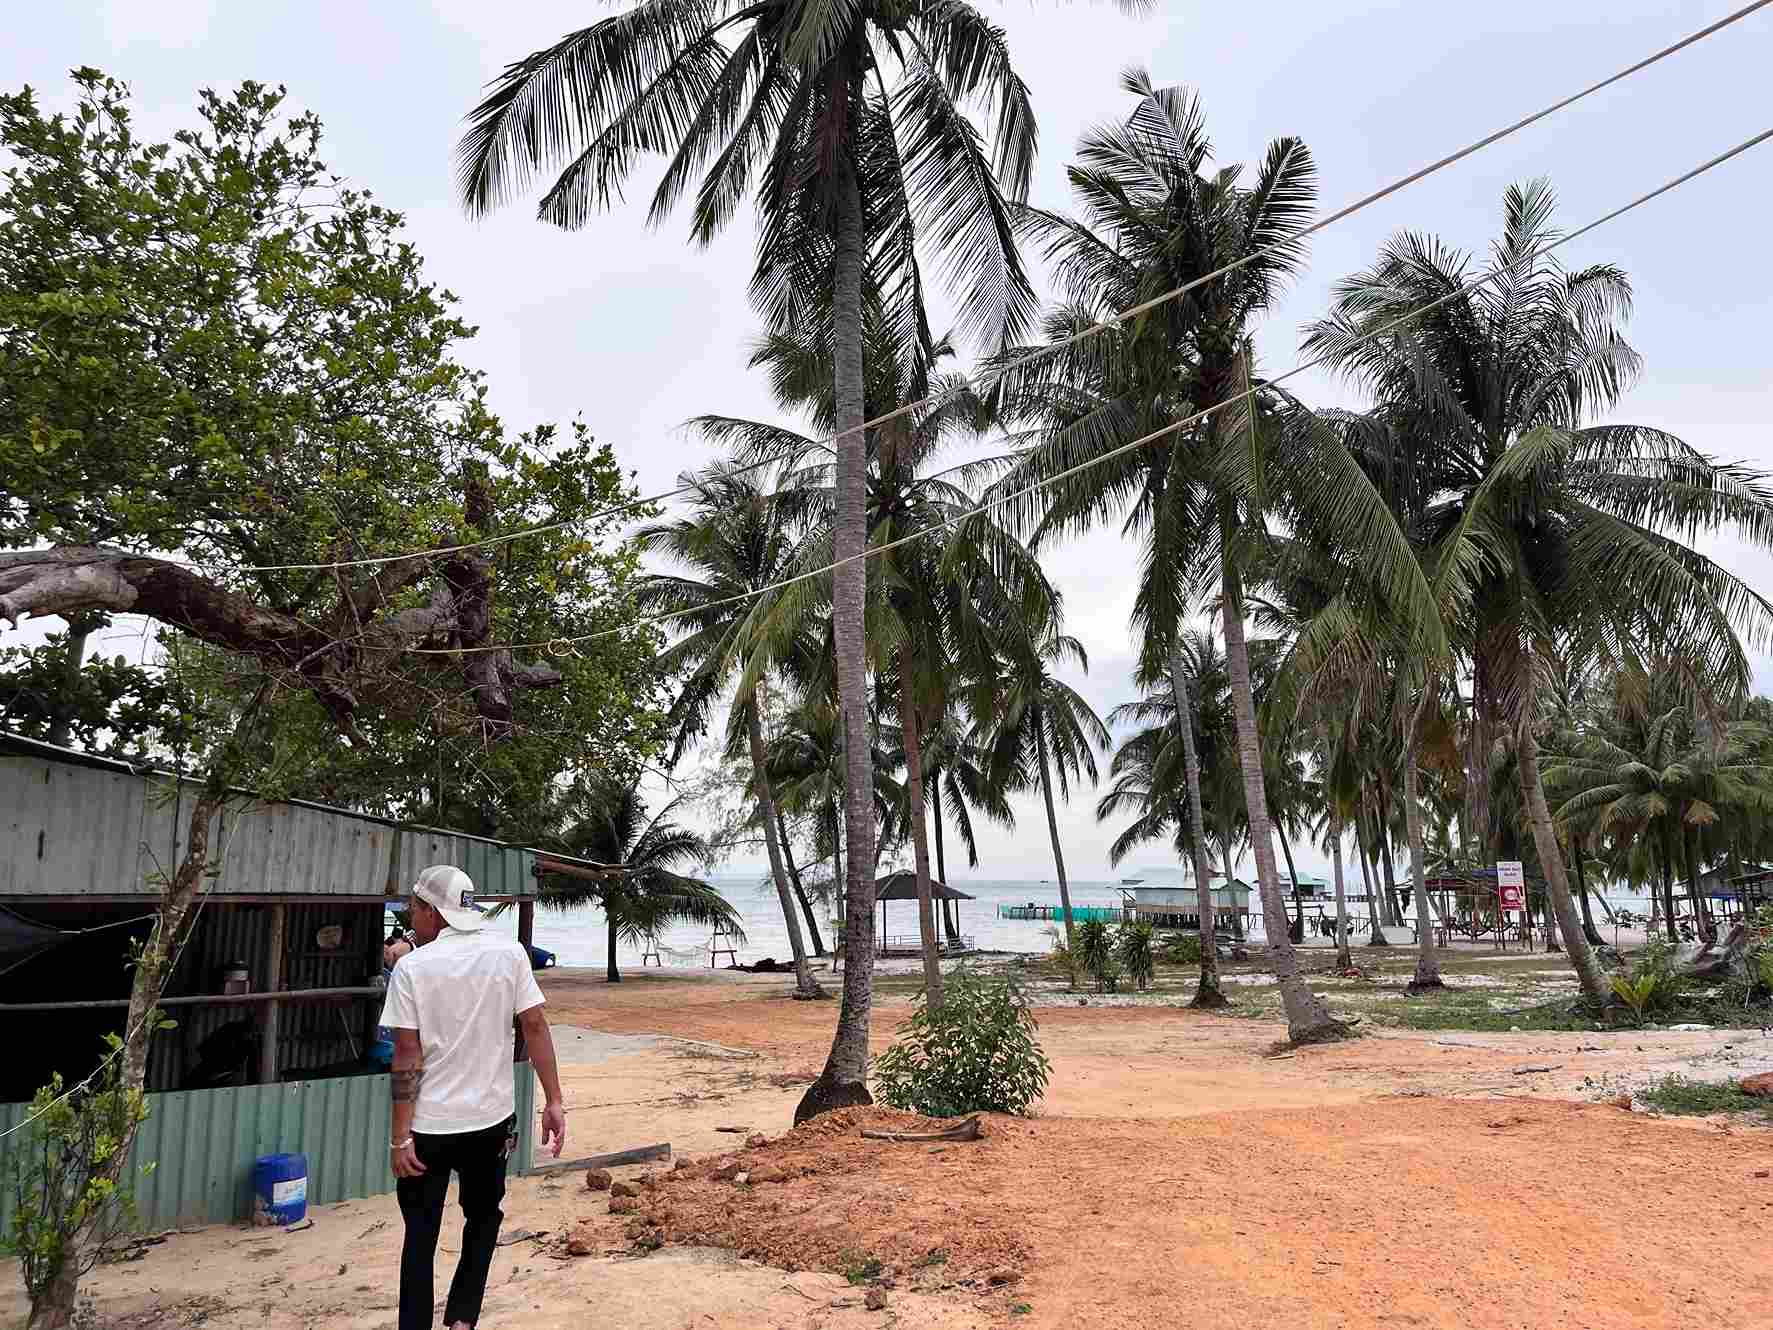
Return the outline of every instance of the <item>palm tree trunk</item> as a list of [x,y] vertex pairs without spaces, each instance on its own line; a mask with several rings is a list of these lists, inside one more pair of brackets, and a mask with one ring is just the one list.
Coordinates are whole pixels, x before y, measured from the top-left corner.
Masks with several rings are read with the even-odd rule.
[[840,142],[837,196],[833,219],[833,327],[835,424],[838,430],[834,527],[833,624],[840,711],[844,736],[846,863],[845,971],[841,1007],[830,1053],[821,1075],[805,1093],[795,1111],[796,1124],[831,1109],[873,1102],[867,1088],[874,949],[874,812],[864,639],[866,518],[865,511],[866,462],[862,338],[863,219],[859,183],[845,147]]
[[1575,872],[1577,898],[1580,904],[1584,935],[1590,946],[1604,946],[1604,941],[1594,923],[1589,893],[1585,880],[1583,839],[1581,835],[1572,833],[1572,861]]
[[842,839],[842,820],[840,816],[837,802],[834,798],[828,805],[829,829],[832,844],[833,880],[833,892],[838,911],[838,927],[841,936],[847,912],[846,894],[844,888],[844,853]]
[[1349,934],[1348,915],[1344,881],[1342,850],[1342,830],[1340,824],[1332,821],[1332,856],[1336,917],[1336,930],[1335,937],[1338,969],[1345,972],[1354,969],[1349,946]]
[[807,893],[792,852],[791,840],[780,803],[775,809],[779,841],[782,847],[783,857],[791,889],[801,909],[811,943],[812,955],[816,958],[823,958],[827,952],[818,926],[816,912]]
[[618,967],[617,958],[618,936],[618,923],[605,902],[606,923],[606,982],[613,984],[623,982]]
[[1467,850],[1480,868],[1494,859],[1491,820],[1490,755],[1493,744],[1492,711],[1488,697],[1487,676],[1484,658],[1480,653],[1473,670],[1471,715],[1466,754],[1466,815],[1469,822],[1472,841]]
[[1668,939],[1672,943],[1679,943],[1679,937],[1674,892],[1674,864],[1665,830],[1658,828],[1654,842],[1659,858],[1661,870],[1660,888],[1663,902],[1663,916]]
[[1575,905],[1570,892],[1539,770],[1536,741],[1528,723],[1522,725],[1517,744],[1519,778],[1533,833],[1554,911],[1559,921],[1567,952],[1584,994],[1597,1009],[1608,1002],[1609,989],[1595,954],[1581,931]]
[[1403,916],[1398,897],[1388,817],[1388,803],[1385,799],[1381,785],[1381,810],[1376,818],[1379,856],[1383,872],[1383,892],[1387,923],[1393,926],[1403,927]]
[[1696,924],[1703,946],[1708,949],[1716,945],[1717,931],[1706,907],[1704,895],[1701,885],[1697,854],[1695,849],[1696,829],[1683,821],[1681,836],[1689,887],[1689,893],[1694,910]]
[[763,705],[762,686],[754,689],[746,709],[747,727],[753,767],[753,779],[758,807],[758,819],[762,826],[771,872],[784,918],[796,976],[796,997],[816,998],[825,996],[812,973],[791,892],[779,841],[775,802],[767,774],[765,747],[760,713]]
[[1370,947],[1382,947],[1391,945],[1384,932],[1380,912],[1380,902],[1376,868],[1372,863],[1366,836],[1366,817],[1364,808],[1357,808],[1355,819],[1356,846],[1369,908],[1369,937],[1366,945]]
[[[947,876],[945,868],[945,844],[940,774],[930,781],[930,800],[935,836],[936,872],[937,879],[947,886]],[[953,901],[943,900],[942,905],[943,927],[950,944],[958,944],[959,936],[957,913]]]
[[1296,943],[1303,942],[1304,934],[1302,897],[1288,838],[1283,824],[1277,821],[1275,827],[1279,837],[1291,884],[1294,912],[1289,929],[1289,938]]
[[1287,917],[1277,877],[1261,756],[1261,742],[1255,714],[1247,645],[1244,632],[1240,578],[1232,552],[1231,514],[1222,512],[1222,588],[1224,635],[1249,829],[1268,934],[1269,964],[1279,983],[1291,1041],[1309,1042],[1342,1037],[1349,1027],[1334,1018],[1309,987],[1299,969],[1297,955],[1283,927],[1277,936],[1272,923]]
[[1051,846],[1057,874],[1067,952],[1075,956],[1073,911],[1053,799],[1043,713],[1038,712],[1033,718],[1035,731],[1040,784],[1046,811]]
[[[1207,865],[1205,824],[1203,812],[1200,765],[1194,730],[1193,708],[1179,642],[1173,633],[1170,644],[1170,682],[1183,747],[1185,784],[1191,831],[1190,847],[1197,888],[1197,903],[1200,943],[1200,972],[1196,993],[1190,1005],[1201,1009],[1216,1009],[1230,1005],[1221,988],[1217,965],[1213,894]],[[1236,898],[1229,896],[1236,919]]]
[[1411,720],[1403,754],[1404,816],[1412,860],[1411,877],[1416,909],[1418,956],[1415,974],[1409,987],[1413,990],[1445,988],[1433,946],[1433,921],[1426,885],[1425,852],[1419,808],[1417,754],[1417,733],[1421,712],[1419,708]]
[[918,708],[913,699],[909,653],[901,648],[900,657],[901,691],[899,705],[907,766],[906,781],[917,890],[919,930],[924,972],[926,1010],[932,1014],[941,1011],[943,993],[939,945],[934,916],[923,792],[921,738]]

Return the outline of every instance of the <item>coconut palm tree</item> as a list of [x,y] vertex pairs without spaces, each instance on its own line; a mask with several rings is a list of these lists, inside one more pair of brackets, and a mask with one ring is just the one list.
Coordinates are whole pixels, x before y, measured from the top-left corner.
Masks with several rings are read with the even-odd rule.
[[1088,656],[1078,639],[1052,630],[1047,608],[1040,615],[1049,625],[1034,638],[1016,635],[1006,639],[1004,669],[983,686],[978,710],[993,712],[987,744],[993,783],[1004,789],[1039,788],[1043,799],[1060,894],[1066,946],[1069,952],[1075,945],[1068,877],[1056,815],[1054,785],[1063,801],[1069,802],[1071,784],[1086,776],[1093,786],[1098,776],[1094,749],[1109,747],[1110,733],[1081,694],[1057,677],[1053,671],[1068,664],[1088,673]]
[[680,803],[673,799],[650,818],[637,786],[590,783],[576,787],[562,809],[569,818],[553,841],[561,851],[621,868],[600,881],[559,874],[544,875],[539,885],[538,902],[543,908],[565,910],[596,906],[604,912],[607,924],[607,981],[622,982],[617,963],[618,940],[634,945],[678,921],[717,926],[743,941],[739,912],[708,882],[677,871],[681,866],[705,860],[708,848],[702,836],[671,820]]
[[794,499],[779,500],[765,489],[762,474],[717,466],[680,479],[690,498],[690,515],[643,527],[635,540],[640,551],[669,559],[680,571],[649,574],[636,587],[636,601],[648,611],[678,614],[672,625],[680,636],[660,657],[661,669],[686,676],[670,715],[674,730],[673,761],[707,728],[714,708],[736,674],[744,678],[729,708],[728,747],[748,749],[756,814],[784,918],[796,975],[796,997],[825,996],[812,973],[785,865],[776,804],[766,766],[763,674],[770,662],[751,660],[756,648],[747,631],[758,602],[743,598],[776,583],[789,568],[795,549]]
[[1748,467],[1717,463],[1668,433],[1635,425],[1592,422],[1618,402],[1641,368],[1621,329],[1632,301],[1625,272],[1607,263],[1567,272],[1543,251],[1554,237],[1555,194],[1547,181],[1535,180],[1506,191],[1502,234],[1493,246],[1495,280],[1476,286],[1469,256],[1428,235],[1401,232],[1386,243],[1374,265],[1338,284],[1331,315],[1309,329],[1306,345],[1370,391],[1411,449],[1411,466],[1426,501],[1417,535],[1434,576],[1436,597],[1472,667],[1472,752],[1485,754],[1499,733],[1512,744],[1525,808],[1560,932],[1586,997],[1598,1005],[1609,996],[1604,977],[1580,927],[1540,772],[1535,731],[1547,662],[1568,650],[1583,658],[1629,659],[1680,644],[1716,693],[1740,695],[1749,669],[1736,629],[1767,630],[1773,608],[1751,588],[1678,538],[1728,528],[1761,545],[1773,543],[1773,490]]
[[[574,228],[611,202],[643,156],[670,156],[650,209],[657,221],[697,182],[692,234],[706,244],[754,192],[759,223],[753,297],[775,329],[825,324],[835,351],[835,426],[839,433],[833,549],[842,563],[832,578],[836,663],[847,753],[848,952],[853,957],[872,954],[874,824],[867,749],[865,598],[864,292],[885,292],[885,317],[902,343],[930,346],[919,248],[929,247],[956,281],[962,327],[990,346],[1016,335],[1035,303],[1014,243],[1007,202],[1027,192],[1037,135],[1027,88],[1012,66],[1003,32],[964,0],[931,5],[810,4],[800,0],[645,0],[509,65],[474,112],[458,153],[461,197],[476,214],[524,190],[538,171],[561,171],[539,205],[543,219]],[[866,1085],[872,974],[867,963],[846,967],[843,1002],[827,1068],[799,1105],[799,1116],[869,1100]],[[970,102],[990,111],[990,149],[963,109]]]
[[[988,753],[958,700],[954,700],[926,727],[922,742],[927,807],[931,815],[937,879],[947,883],[945,828],[951,820],[966,852],[968,867],[977,868],[979,861],[973,818],[975,811],[1006,828],[1014,827],[1014,813],[1006,797],[1006,788],[987,771]],[[958,919],[952,901],[943,902],[943,928],[951,943],[959,937]]]
[[[1434,613],[1430,591],[1382,497],[1337,437],[1260,382],[1250,365],[1249,330],[1304,259],[1298,232],[1314,204],[1314,165],[1302,141],[1274,140],[1248,182],[1239,168],[1209,169],[1211,150],[1199,101],[1184,89],[1156,87],[1137,69],[1122,80],[1136,104],[1125,120],[1086,133],[1069,176],[1084,213],[1081,220],[1027,209],[1025,232],[1042,245],[1067,304],[1047,320],[1049,332],[1083,323],[1099,309],[1126,308],[1235,264],[1241,265],[1106,335],[1078,344],[1002,387],[1005,414],[1037,416],[1026,404],[1051,401],[1047,420],[1006,486],[1012,492],[1038,480],[1052,486],[1027,500],[1028,518],[1053,534],[1074,532],[1127,513],[1127,528],[1145,538],[1138,615],[1148,655],[1163,656],[1185,611],[1217,573],[1242,781],[1265,918],[1283,918],[1244,627],[1243,572],[1269,534],[1267,518],[1316,521],[1341,533],[1340,552],[1395,601]],[[1298,1040],[1334,1037],[1345,1029],[1312,993],[1284,930],[1270,940],[1269,959],[1281,986],[1290,1032]]]
[[[864,328],[868,348],[867,405],[872,415],[885,415],[929,385],[934,399],[868,431],[865,516],[878,553],[873,594],[867,599],[868,662],[883,694],[879,704],[896,712],[906,764],[906,825],[915,861],[927,1004],[940,1009],[942,985],[930,875],[922,733],[946,710],[957,681],[973,663],[991,658],[995,635],[1020,606],[1050,604],[1055,596],[1030,551],[987,514],[969,515],[977,501],[953,473],[936,469],[935,460],[958,439],[975,433],[983,419],[980,405],[961,376],[935,374],[916,360],[896,361],[893,334],[872,305]],[[776,458],[813,526],[798,555],[809,577],[761,601],[754,612],[759,638],[774,655],[787,655],[786,642],[797,637],[826,583],[811,574],[828,566],[834,549],[830,537],[839,503],[837,454],[828,444],[770,423],[704,415],[694,423],[707,437],[736,447],[744,460]],[[829,339],[813,328],[772,333],[759,342],[752,363],[765,369],[783,406],[820,423],[835,418],[833,349]],[[938,360],[952,353],[945,338],[933,345]]]
[[[1184,713],[1177,705],[1176,675],[1146,680],[1143,698],[1117,707],[1109,715],[1110,726],[1141,725],[1116,748],[1110,767],[1111,788],[1096,804],[1098,822],[1130,812],[1134,818],[1110,846],[1110,862],[1117,865],[1139,844],[1167,839],[1195,865],[1201,948],[1201,971],[1193,1006],[1214,1009],[1228,1005],[1218,978],[1213,896],[1206,855],[1208,839],[1218,839],[1228,891],[1232,884],[1233,844],[1242,837],[1241,796],[1236,789],[1233,730],[1223,658],[1210,634],[1191,628],[1182,634],[1180,697],[1198,699],[1200,705]],[[1189,758],[1181,741],[1180,714],[1187,714],[1195,728],[1193,789],[1189,789]],[[1240,916],[1233,911],[1234,934],[1241,938]]]

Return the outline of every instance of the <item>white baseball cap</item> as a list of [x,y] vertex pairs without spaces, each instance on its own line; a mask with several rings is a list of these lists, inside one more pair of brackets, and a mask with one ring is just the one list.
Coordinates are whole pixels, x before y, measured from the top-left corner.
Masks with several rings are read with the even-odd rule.
[[456,866],[438,865],[424,869],[411,887],[412,895],[436,909],[450,928],[467,931],[478,929],[486,922],[485,912],[474,902],[474,885],[470,877]]

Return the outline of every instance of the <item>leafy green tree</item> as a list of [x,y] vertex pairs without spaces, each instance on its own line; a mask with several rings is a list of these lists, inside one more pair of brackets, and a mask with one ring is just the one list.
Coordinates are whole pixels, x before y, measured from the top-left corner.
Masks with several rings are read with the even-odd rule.
[[1587,998],[1599,1006],[1611,996],[1597,959],[1583,936],[1542,782],[1535,734],[1545,662],[1568,651],[1581,658],[1628,659],[1680,645],[1711,689],[1741,694],[1750,674],[1735,625],[1763,633],[1773,621],[1773,608],[1755,590],[1680,539],[1729,529],[1760,545],[1773,541],[1773,491],[1750,467],[1717,463],[1670,434],[1638,425],[1591,422],[1614,406],[1642,368],[1621,329],[1633,295],[1625,272],[1607,263],[1567,272],[1543,249],[1554,237],[1554,190],[1541,178],[1505,192],[1503,232],[1492,248],[1498,279],[1460,290],[1473,274],[1469,256],[1430,236],[1403,231],[1386,243],[1373,266],[1339,283],[1330,316],[1312,327],[1306,345],[1369,390],[1410,447],[1413,481],[1426,496],[1419,537],[1435,579],[1435,595],[1472,667],[1473,753],[1485,753],[1496,735],[1512,744],[1528,820],[1563,940]]
[[[485,405],[482,380],[453,357],[469,332],[388,209],[327,171],[314,117],[285,115],[281,92],[253,83],[201,96],[196,125],[158,143],[136,134],[125,87],[93,70],[77,70],[75,110],[47,116],[28,89],[0,103],[0,445],[0,622],[32,615],[143,615],[161,633],[166,692],[144,716],[139,675],[101,699],[116,723],[172,727],[151,740],[176,745],[202,777],[180,863],[169,865],[153,929],[135,967],[120,1059],[125,1091],[143,1086],[154,1011],[208,869],[210,829],[233,788],[416,807],[428,771],[473,772],[486,787],[465,803],[514,817],[573,760],[634,766],[651,751],[658,719],[653,634],[633,628],[624,597],[635,560],[609,519],[584,519],[615,498],[632,499],[613,458],[581,432],[510,437]],[[76,729],[99,687],[85,668],[48,715]],[[545,535],[504,543],[496,560],[467,545],[539,522],[559,524]],[[575,650],[508,646],[595,636]],[[448,807],[460,784],[443,778],[436,803]]]
[[678,870],[706,859],[708,844],[698,833],[671,820],[681,803],[673,799],[650,817],[637,787],[592,780],[575,788],[561,810],[569,819],[549,841],[554,848],[602,864],[622,866],[599,880],[556,874],[543,876],[537,900],[541,907],[565,911],[594,905],[604,913],[607,926],[607,980],[621,983],[617,962],[617,941],[637,944],[679,921],[718,926],[741,942],[744,936],[738,912],[711,884]]

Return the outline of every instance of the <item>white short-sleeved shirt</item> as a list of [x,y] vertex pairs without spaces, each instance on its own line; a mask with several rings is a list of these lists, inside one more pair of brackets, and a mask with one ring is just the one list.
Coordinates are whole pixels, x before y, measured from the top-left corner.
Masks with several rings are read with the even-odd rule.
[[417,1029],[423,1054],[423,1075],[412,1125],[416,1133],[459,1134],[496,1126],[515,1112],[512,1018],[544,1002],[525,949],[513,939],[493,932],[444,929],[433,941],[399,960],[390,979],[380,1024],[393,1029]]

